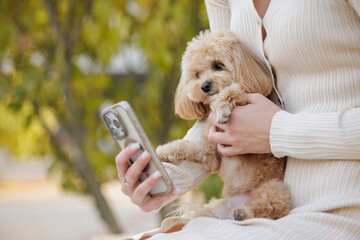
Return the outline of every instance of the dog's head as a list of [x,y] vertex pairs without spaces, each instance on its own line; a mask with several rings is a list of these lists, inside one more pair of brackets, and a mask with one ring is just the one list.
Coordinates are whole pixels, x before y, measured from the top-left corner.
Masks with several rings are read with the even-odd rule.
[[178,115],[185,119],[200,119],[205,117],[209,114],[210,108],[210,97],[218,93],[223,88],[233,83],[239,83],[245,92],[252,93],[256,92],[264,94],[266,96],[271,93],[272,85],[272,80],[268,73],[249,51],[245,48],[234,34],[230,31],[221,31],[213,33],[206,31],[199,34],[189,42],[186,50],[182,58],[180,83],[177,88],[175,96],[175,110]]

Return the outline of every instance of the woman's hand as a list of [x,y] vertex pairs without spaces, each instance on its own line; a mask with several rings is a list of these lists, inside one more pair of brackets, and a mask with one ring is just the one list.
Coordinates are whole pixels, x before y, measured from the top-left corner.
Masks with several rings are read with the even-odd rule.
[[160,196],[152,197],[148,194],[157,182],[161,179],[161,175],[159,171],[154,172],[153,174],[148,177],[145,181],[141,182],[139,180],[140,175],[143,170],[150,161],[151,160],[151,156],[147,151],[143,152],[133,164],[129,167],[128,161],[140,148],[140,144],[136,143],[127,147],[118,154],[116,158],[116,164],[118,172],[118,176],[122,183],[122,191],[125,195],[129,196],[132,202],[137,205],[145,212],[147,212],[159,209],[163,204],[163,203],[176,194],[181,190],[175,186],[172,192],[165,195]]
[[217,144],[219,151],[225,156],[230,156],[249,153],[257,153],[262,154],[271,152],[270,141],[269,142],[271,123],[273,118],[276,113],[281,110],[279,107],[261,94],[247,94],[248,104],[243,106],[238,106],[233,109],[229,121],[224,124],[220,124],[216,123],[216,115],[214,112],[210,114],[209,119],[213,125],[209,132],[209,140]]

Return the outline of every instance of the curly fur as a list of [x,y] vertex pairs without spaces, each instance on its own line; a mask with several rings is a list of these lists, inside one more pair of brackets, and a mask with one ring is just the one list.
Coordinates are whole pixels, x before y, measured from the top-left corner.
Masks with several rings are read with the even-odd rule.
[[223,199],[215,200],[204,206],[195,210],[188,211],[187,216],[211,216],[219,218],[231,218],[240,220],[258,217],[275,219],[285,216],[290,211],[290,193],[286,184],[282,182],[285,166],[285,159],[279,159],[270,154],[248,154],[229,157],[222,156],[218,151],[215,144],[208,141],[208,133],[211,126],[207,119],[210,112],[215,110],[218,123],[227,123],[234,106],[245,105],[247,101],[245,93],[260,93],[266,96],[270,94],[272,87],[272,80],[269,74],[261,64],[241,43],[231,31],[223,31],[212,33],[206,31],[201,33],[190,42],[182,58],[180,81],[175,94],[175,109],[177,114],[184,119],[197,119],[208,122],[201,138],[196,143],[184,140],[177,140],[157,148],[157,153],[162,160],[176,164],[180,161],[191,161],[202,163],[210,172],[219,172],[224,184],[222,195]]

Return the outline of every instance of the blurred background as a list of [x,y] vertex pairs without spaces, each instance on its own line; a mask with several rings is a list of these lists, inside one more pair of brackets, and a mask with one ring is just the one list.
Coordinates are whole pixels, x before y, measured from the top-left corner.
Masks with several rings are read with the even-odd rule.
[[[207,15],[203,0],[91,0],[0,0],[0,218],[0,239],[6,240],[25,239],[50,239],[54,240],[91,239],[108,234],[130,234],[158,227],[169,210],[165,208],[159,213],[143,213],[121,193],[114,159],[119,150],[100,118],[100,109],[122,100],[127,100],[132,104],[154,146],[183,137],[194,122],[182,120],[174,114],[174,94],[180,74],[180,62],[187,43],[200,31],[208,28]],[[184,198],[191,198],[195,195],[203,201],[220,194],[221,182],[216,175],[208,179]]]

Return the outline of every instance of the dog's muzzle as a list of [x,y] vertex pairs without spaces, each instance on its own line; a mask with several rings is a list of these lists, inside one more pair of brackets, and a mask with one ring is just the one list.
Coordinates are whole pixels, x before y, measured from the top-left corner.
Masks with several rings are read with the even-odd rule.
[[201,85],[201,88],[204,93],[209,93],[211,91],[212,87],[212,86],[211,82],[208,81],[204,83]]

